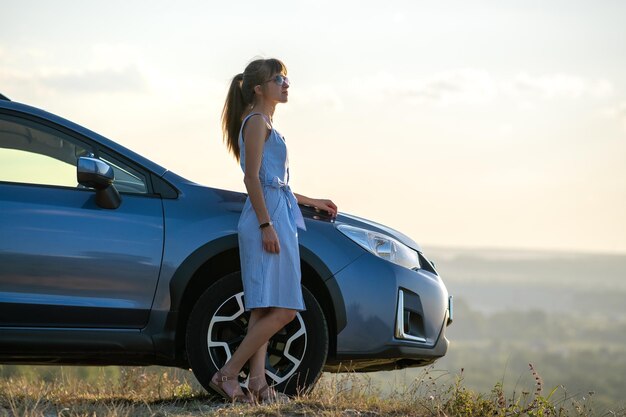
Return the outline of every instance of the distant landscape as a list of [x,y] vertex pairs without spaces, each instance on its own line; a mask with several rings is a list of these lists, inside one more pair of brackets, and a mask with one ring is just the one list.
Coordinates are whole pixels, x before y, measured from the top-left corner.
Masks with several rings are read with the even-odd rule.
[[[455,298],[455,321],[447,330],[451,343],[448,355],[435,364],[435,369],[457,374],[462,368],[465,387],[488,394],[496,382],[503,381],[504,392],[532,391],[533,380],[528,364],[532,363],[541,376],[548,390],[559,386],[555,395],[575,396],[592,402],[599,413],[622,408],[626,405],[626,255],[594,254],[500,250],[466,250],[439,248],[425,248],[425,253],[434,261],[450,292]],[[389,378],[409,380],[419,374],[418,370],[386,372]]]
[[[447,330],[451,345],[447,356],[436,363],[430,371],[444,385],[462,376],[464,387],[488,395],[497,383],[501,381],[505,393],[512,396],[533,391],[535,382],[529,368],[531,362],[540,375],[548,392],[557,387],[554,398],[565,403],[571,398],[589,405],[600,415],[626,408],[626,255],[576,254],[520,251],[425,248],[425,254],[434,261],[450,292],[455,298],[455,321]],[[0,366],[0,378],[15,378],[24,375],[49,381],[70,376],[92,381],[124,380],[125,368],[112,367],[102,368]],[[365,374],[357,376],[377,387],[382,396],[423,377],[424,369],[413,369]],[[168,375],[191,380],[190,389],[199,389],[191,374],[180,370],[171,370]],[[333,376],[325,373],[323,379],[329,381]]]

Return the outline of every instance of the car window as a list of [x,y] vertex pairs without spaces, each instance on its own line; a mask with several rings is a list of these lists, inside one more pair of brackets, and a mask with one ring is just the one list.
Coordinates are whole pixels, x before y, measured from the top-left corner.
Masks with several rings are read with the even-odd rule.
[[113,168],[115,177],[114,184],[116,188],[119,192],[136,193],[144,194],[148,192],[146,184],[145,176],[119,160],[105,153],[100,153],[98,158],[105,162]]
[[0,181],[70,187],[78,187],[76,168],[78,157],[92,154],[92,149],[87,145],[68,135],[43,125],[30,121],[6,115],[0,115]]

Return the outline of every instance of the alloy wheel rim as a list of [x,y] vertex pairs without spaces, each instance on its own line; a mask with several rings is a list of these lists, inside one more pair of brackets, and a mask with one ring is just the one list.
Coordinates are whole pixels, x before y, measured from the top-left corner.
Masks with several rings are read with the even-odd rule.
[[[249,319],[250,313],[245,311],[243,300],[243,292],[239,292],[225,300],[217,309],[211,318],[208,328],[207,337],[207,345],[209,357],[216,369],[220,369],[231,357],[245,336]],[[306,351],[308,335],[304,321],[300,312],[298,312],[295,319],[274,335],[269,341],[266,360],[266,375],[270,380],[270,385],[279,384],[290,379],[299,368],[303,360]],[[246,364],[240,375],[240,381],[247,386],[248,369]]]

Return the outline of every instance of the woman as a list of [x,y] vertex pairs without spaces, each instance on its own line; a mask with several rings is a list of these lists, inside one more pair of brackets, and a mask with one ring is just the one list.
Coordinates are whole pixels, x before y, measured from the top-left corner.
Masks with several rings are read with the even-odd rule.
[[[273,128],[273,117],[276,104],[288,102],[289,82],[285,65],[277,59],[259,59],[250,63],[242,74],[233,77],[222,115],[222,126],[227,147],[240,162],[248,195],[238,225],[240,255],[245,307],[251,314],[246,336],[228,362],[212,377],[211,387],[229,400],[246,402],[276,399],[276,393],[265,380],[265,364],[268,340],[278,331],[295,318],[297,312],[305,309],[300,283],[301,277],[297,232],[297,227],[306,230],[298,204],[312,205],[336,217],[337,207],[331,200],[315,199],[293,193],[288,185],[289,173],[286,144],[283,137]],[[248,359],[250,371],[248,386],[252,398],[244,394],[236,377]]]

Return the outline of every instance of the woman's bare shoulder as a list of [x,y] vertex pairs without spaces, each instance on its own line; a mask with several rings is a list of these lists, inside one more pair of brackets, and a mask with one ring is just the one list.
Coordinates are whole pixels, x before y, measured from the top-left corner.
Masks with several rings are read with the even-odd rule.
[[257,113],[249,117],[244,127],[243,131],[243,135],[245,139],[257,140],[262,139],[266,139],[269,135],[271,128],[268,124],[263,115]]

